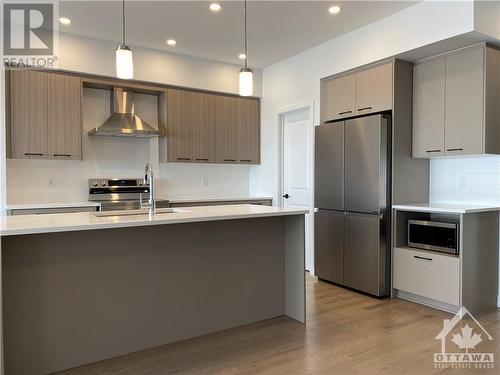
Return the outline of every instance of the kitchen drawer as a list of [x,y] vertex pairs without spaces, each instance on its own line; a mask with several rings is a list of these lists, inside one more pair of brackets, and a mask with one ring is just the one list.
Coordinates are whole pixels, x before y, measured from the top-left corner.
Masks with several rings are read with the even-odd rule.
[[459,279],[459,258],[447,255],[432,252],[422,251],[405,248],[394,248],[393,271],[393,288],[454,305],[459,306],[460,302],[459,293],[460,280]]

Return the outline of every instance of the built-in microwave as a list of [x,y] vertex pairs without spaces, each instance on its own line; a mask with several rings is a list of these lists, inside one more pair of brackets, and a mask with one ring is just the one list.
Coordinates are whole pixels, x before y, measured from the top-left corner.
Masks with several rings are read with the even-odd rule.
[[408,219],[408,246],[410,247],[459,255],[459,224],[450,222],[429,221]]

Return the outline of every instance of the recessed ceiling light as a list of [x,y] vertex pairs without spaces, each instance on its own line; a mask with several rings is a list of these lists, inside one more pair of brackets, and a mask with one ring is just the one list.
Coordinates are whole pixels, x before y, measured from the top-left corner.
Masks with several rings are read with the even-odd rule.
[[176,40],[172,39],[169,39],[165,42],[170,46],[175,46],[177,44]]
[[68,18],[64,17],[60,17],[59,20],[60,23],[64,25],[68,25],[71,24],[71,20]]
[[335,6],[331,6],[328,10],[330,14],[338,14],[340,11],[340,7],[336,5]]
[[210,10],[214,12],[218,12],[222,9],[222,5],[221,4],[216,2],[212,2],[209,7]]
[[246,57],[247,56],[243,53],[239,54],[238,58],[239,56],[239,60],[240,59],[244,60]]

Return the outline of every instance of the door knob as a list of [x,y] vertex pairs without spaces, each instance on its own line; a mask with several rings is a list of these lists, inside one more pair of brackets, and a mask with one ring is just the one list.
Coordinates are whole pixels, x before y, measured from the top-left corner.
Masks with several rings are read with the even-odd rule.
[[289,194],[287,194],[283,195],[284,198],[287,199],[290,197]]

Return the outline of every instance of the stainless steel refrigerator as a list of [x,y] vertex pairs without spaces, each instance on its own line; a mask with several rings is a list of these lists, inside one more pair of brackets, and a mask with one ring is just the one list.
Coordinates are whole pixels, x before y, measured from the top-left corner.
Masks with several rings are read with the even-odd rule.
[[317,277],[329,281],[377,296],[387,295],[389,287],[390,205],[390,175],[391,165],[390,116],[381,114],[320,125],[315,128],[315,230],[315,273]]

